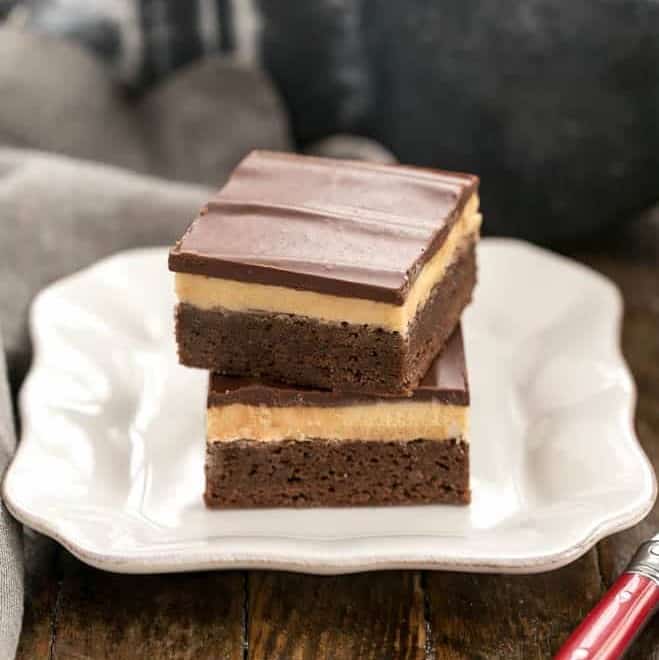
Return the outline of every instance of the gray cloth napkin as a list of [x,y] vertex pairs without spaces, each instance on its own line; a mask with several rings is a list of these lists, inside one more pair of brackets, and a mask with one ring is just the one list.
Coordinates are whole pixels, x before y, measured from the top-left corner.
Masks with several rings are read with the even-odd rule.
[[288,135],[288,120],[274,86],[264,72],[250,69],[221,57],[209,58],[175,74],[171,78],[138,97],[125,95],[109,77],[102,63],[75,45],[0,26],[0,145],[40,150],[103,163],[169,179],[218,186],[242,157],[253,148],[288,150],[292,147]]
[[38,291],[53,281],[120,250],[142,246],[169,245],[180,236],[209,194],[208,188],[175,183],[89,162],[31,151],[0,147],[0,224],[2,231],[0,242],[0,316],[10,382],[16,391],[28,368],[30,357],[27,318],[29,304]]
[[[14,657],[20,632],[23,610],[23,561],[22,544],[19,527],[9,514],[0,500],[0,658],[9,659]],[[0,474],[4,475],[8,462],[15,448],[15,437],[11,405],[2,342],[0,337]]]

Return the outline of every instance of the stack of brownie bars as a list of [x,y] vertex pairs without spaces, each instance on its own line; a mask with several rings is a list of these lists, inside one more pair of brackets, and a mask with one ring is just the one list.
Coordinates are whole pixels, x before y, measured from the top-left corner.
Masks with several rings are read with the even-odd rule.
[[174,273],[177,296],[176,335],[181,364],[208,370],[205,502],[211,507],[331,506],[469,502],[468,385],[459,317],[471,298],[476,276],[475,249],[481,221],[475,176],[416,168],[324,159],[260,151],[251,153],[238,165],[227,184],[206,205],[170,253],[169,266]]

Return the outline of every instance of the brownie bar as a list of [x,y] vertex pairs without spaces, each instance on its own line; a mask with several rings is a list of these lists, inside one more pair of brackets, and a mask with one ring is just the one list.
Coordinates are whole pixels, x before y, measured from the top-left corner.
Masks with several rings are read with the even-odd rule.
[[470,299],[475,280],[475,245],[481,220],[476,193],[478,178],[469,175],[259,152],[252,153],[239,165],[229,182],[207,206],[170,253],[170,268],[175,271],[178,299],[176,332],[181,363],[237,376],[271,376],[284,382],[308,386],[361,391],[379,395],[409,395],[459,320],[460,314]]
[[393,442],[371,441],[331,441],[320,439],[301,441],[287,440],[267,443],[243,440],[211,444],[207,446],[205,503],[212,508],[290,507],[426,504],[436,503],[459,504],[469,503],[469,445],[463,440],[454,438],[440,442],[421,439]]
[[205,500],[208,506],[221,508],[246,507],[376,505],[434,503],[466,503],[470,500],[469,471],[468,416],[469,395],[461,333],[458,329],[451,338],[441,356],[435,360],[412,397],[382,397],[302,388],[271,382],[213,374],[210,379],[208,401]]

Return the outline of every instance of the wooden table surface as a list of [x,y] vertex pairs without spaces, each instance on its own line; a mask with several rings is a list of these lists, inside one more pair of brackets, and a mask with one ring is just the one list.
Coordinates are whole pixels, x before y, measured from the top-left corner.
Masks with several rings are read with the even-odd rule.
[[[659,510],[656,506],[647,519],[632,529],[605,540],[572,565],[552,572],[529,576],[486,575],[412,571],[381,572],[334,577],[319,577],[277,572],[239,571],[153,576],[114,575],[85,566],[51,541],[32,535],[27,542],[27,595],[24,627],[18,655],[19,659],[154,658],[208,659],[279,658],[442,658],[498,658],[527,660],[549,657],[622,569],[639,543],[659,530]],[[655,467],[659,467],[659,211],[648,215],[598,244],[571,248],[567,253],[607,275],[621,287],[626,305],[622,348],[635,376],[639,394],[636,421],[639,438]],[[659,658],[659,622],[654,622],[638,639],[629,658]]]

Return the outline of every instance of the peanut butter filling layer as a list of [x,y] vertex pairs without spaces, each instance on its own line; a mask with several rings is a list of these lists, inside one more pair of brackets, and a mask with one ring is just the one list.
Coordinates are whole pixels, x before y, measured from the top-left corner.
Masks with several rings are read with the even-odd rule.
[[194,274],[177,272],[175,276],[175,287],[179,301],[207,310],[220,308],[236,312],[261,312],[299,315],[327,322],[343,322],[372,325],[405,335],[411,320],[415,317],[418,309],[425,303],[436,284],[440,282],[448,268],[464,248],[477,240],[482,218],[480,213],[478,195],[473,195],[466,204],[463,213],[451,229],[443,245],[425,264],[411,288],[404,303],[399,305],[358,298],[350,298],[283,287],[236,281]]
[[297,406],[273,407],[261,405],[233,404],[210,407],[207,412],[207,441],[211,443],[247,439],[259,441],[304,440],[310,439],[382,441],[402,441],[418,439],[441,440],[457,438],[468,441],[468,407],[429,401],[418,402],[412,401],[378,402],[370,404],[330,407]]

